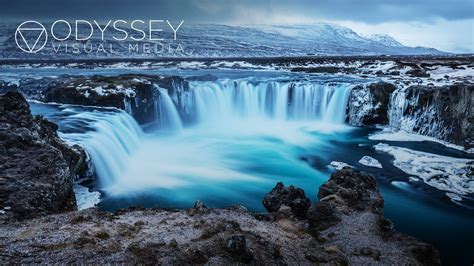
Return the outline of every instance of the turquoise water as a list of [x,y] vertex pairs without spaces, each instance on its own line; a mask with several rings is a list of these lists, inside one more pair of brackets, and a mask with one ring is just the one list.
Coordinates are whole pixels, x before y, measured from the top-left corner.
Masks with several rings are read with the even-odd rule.
[[[132,205],[184,208],[191,207],[198,199],[213,207],[226,207],[232,204],[241,204],[253,211],[265,211],[261,202],[265,194],[279,181],[303,188],[311,201],[315,201],[318,188],[335,169],[327,165],[332,161],[342,161],[373,174],[376,178],[385,200],[385,216],[393,221],[397,230],[409,234],[434,245],[440,250],[444,264],[469,265],[472,259],[474,238],[472,227],[474,222],[472,205],[460,206],[452,202],[444,194],[426,185],[408,182],[408,175],[393,166],[391,156],[374,151],[372,146],[380,142],[368,140],[367,136],[378,130],[338,126],[329,127],[325,124],[298,122],[280,124],[249,120],[247,125],[240,124],[238,128],[232,128],[232,124],[215,128],[204,127],[188,128],[179,133],[145,133],[142,144],[137,148],[137,152],[127,163],[122,179],[115,182],[115,186],[102,190],[101,209],[114,210]],[[83,107],[60,109],[56,107],[33,104],[33,112],[43,114],[59,123],[63,131],[76,132],[87,129],[63,112],[84,112]],[[385,142],[394,145],[456,157],[473,157],[460,151],[447,148],[436,143],[426,142]],[[361,165],[357,162],[364,154],[376,158],[385,168],[378,169]],[[100,181],[89,186],[100,188]]]

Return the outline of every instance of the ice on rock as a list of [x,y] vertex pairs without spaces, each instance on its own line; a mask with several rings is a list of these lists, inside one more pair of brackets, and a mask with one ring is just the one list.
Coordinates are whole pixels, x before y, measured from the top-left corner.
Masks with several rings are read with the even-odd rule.
[[100,192],[96,191],[94,191],[90,192],[88,188],[78,184],[74,184],[73,188],[76,196],[76,200],[78,209],[81,210],[91,208],[97,205],[100,201]]
[[369,156],[363,156],[359,161],[360,164],[364,165],[369,167],[382,168],[382,166],[379,161],[374,158],[373,158]]
[[97,94],[103,96],[101,95],[105,95],[104,90],[101,86],[99,86],[93,89]]
[[393,165],[408,174],[416,176],[420,178],[428,185],[443,191],[449,192],[456,195],[464,195],[474,193],[474,176],[471,175],[473,160],[455,158],[434,154],[412,150],[406,148],[391,146],[387,144],[380,143],[374,146],[375,150],[388,153],[394,157]]

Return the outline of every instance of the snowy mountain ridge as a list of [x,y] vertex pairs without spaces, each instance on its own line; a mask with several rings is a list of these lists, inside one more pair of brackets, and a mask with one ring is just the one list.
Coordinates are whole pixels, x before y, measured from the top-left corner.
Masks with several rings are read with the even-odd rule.
[[[358,34],[350,28],[330,23],[316,23],[303,25],[240,25],[236,26],[209,24],[184,24],[178,33],[177,42],[169,36],[161,43],[164,47],[180,45],[183,49],[179,51],[166,51],[162,53],[129,52],[127,41],[118,41],[108,37],[105,41],[100,41],[100,34],[95,34],[85,44],[97,46],[101,43],[114,46],[113,51],[107,51],[99,53],[87,53],[81,50],[79,53],[55,52],[50,44],[38,53],[30,54],[22,52],[15,44],[15,30],[17,25],[11,24],[0,24],[0,59],[53,59],[80,58],[145,58],[168,57],[189,57],[193,58],[214,57],[218,58],[241,57],[264,57],[330,55],[418,55],[447,54],[433,48],[405,46],[389,35],[377,34],[366,37]],[[146,43],[155,46],[157,42],[145,39],[139,42],[141,46]]]
[[366,37],[366,38],[371,40],[382,44],[387,46],[398,47],[404,46],[394,38],[392,36],[384,34],[373,34]]

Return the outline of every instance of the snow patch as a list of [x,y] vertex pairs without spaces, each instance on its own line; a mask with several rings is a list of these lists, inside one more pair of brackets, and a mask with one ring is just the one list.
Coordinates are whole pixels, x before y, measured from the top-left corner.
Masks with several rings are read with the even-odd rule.
[[100,86],[96,87],[93,89],[97,94],[101,96],[105,95],[104,89]]
[[459,195],[464,195],[474,193],[474,176],[471,175],[474,161],[466,159],[461,159],[438,155],[424,152],[416,151],[405,148],[390,146],[387,144],[380,143],[374,146],[375,150],[388,153],[394,157],[393,165],[408,174],[416,176],[420,178],[427,184],[440,190],[450,192]]

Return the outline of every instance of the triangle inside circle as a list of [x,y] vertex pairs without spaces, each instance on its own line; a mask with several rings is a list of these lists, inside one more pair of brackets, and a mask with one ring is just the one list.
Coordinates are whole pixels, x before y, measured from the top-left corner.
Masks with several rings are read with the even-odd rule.
[[18,32],[21,37],[21,38],[28,49],[31,52],[35,51],[35,48],[45,32],[45,29],[41,28],[26,28],[22,29],[18,29]]

